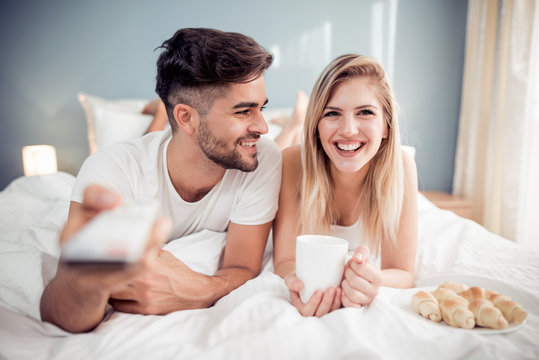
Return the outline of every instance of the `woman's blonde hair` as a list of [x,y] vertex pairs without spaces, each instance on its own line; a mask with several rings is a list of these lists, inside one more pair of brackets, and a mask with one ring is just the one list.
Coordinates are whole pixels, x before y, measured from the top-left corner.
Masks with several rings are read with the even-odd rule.
[[383,116],[388,128],[388,137],[382,140],[379,150],[371,161],[357,204],[361,209],[361,216],[363,223],[364,235],[368,237],[368,244],[371,252],[378,254],[382,240],[396,242],[403,197],[403,169],[396,106],[391,89],[384,70],[380,63],[374,59],[366,56],[349,54],[338,57],[327,66],[316,82],[311,93],[304,124],[302,158],[304,168],[302,182],[300,214],[300,233],[308,233],[329,234],[331,224],[336,224],[338,213],[332,192],[332,181],[330,171],[330,161],[321,144],[318,134],[318,124],[323,115],[324,110],[339,85],[352,78],[363,77],[368,78],[383,109]]

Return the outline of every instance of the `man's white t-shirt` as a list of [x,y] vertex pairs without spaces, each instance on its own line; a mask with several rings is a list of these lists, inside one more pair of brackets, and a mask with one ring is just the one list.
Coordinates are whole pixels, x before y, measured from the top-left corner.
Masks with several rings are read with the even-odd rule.
[[96,183],[120,194],[125,199],[141,200],[148,199],[156,199],[160,205],[160,216],[168,216],[173,222],[173,230],[169,239],[175,239],[205,230],[226,232],[229,222],[244,225],[260,225],[273,220],[278,206],[278,197],[281,181],[281,153],[274,142],[261,136],[257,143],[258,168],[251,172],[243,172],[239,170],[227,170],[219,183],[198,202],[185,202],[173,187],[168,172],[166,156],[167,147],[172,135],[170,130],[148,133],[140,138],[115,144],[99,150],[90,156],[81,167],[72,191],[71,201],[82,203],[84,190],[89,184]]

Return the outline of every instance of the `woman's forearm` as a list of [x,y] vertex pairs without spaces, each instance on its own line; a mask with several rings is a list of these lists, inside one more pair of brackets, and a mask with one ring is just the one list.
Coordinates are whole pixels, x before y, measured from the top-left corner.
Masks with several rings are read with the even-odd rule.
[[289,274],[295,270],[295,261],[291,260],[286,260],[288,261],[283,261],[276,264],[274,270],[275,274],[279,275],[280,277],[284,278]]
[[414,274],[408,271],[399,269],[383,269],[382,272],[382,286],[386,287],[399,288],[410,288],[414,286],[415,281]]

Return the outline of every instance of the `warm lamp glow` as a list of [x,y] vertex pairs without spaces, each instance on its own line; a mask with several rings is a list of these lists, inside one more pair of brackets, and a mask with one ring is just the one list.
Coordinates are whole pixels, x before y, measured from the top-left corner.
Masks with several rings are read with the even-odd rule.
[[24,173],[25,176],[42,175],[56,173],[57,171],[57,166],[56,151],[54,147],[49,145],[36,145],[32,146],[24,146],[22,150]]

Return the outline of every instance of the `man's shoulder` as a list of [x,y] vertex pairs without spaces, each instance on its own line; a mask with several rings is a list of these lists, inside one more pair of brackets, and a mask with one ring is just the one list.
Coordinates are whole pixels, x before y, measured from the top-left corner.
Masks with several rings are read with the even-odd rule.
[[81,168],[77,177],[77,182],[84,184],[91,182],[99,183],[105,186],[114,186],[114,184],[122,184],[123,187],[128,187],[129,184],[135,186],[142,179],[147,182],[161,173],[155,170],[162,165],[160,158],[163,153],[161,145],[166,143],[166,136],[162,133],[151,133],[142,137],[116,143],[110,145],[99,149],[86,159]]
[[166,131],[155,131],[157,132],[152,132],[139,137],[115,143],[103,149],[103,150],[113,152],[128,152],[145,151],[152,148],[157,148],[170,134]]
[[116,161],[121,163],[126,161],[130,162],[134,160],[136,163],[147,162],[153,164],[157,164],[157,159],[161,154],[160,149],[162,144],[168,137],[165,131],[149,133],[141,137],[112,144],[104,148],[98,150],[96,153],[100,153],[105,154]]

